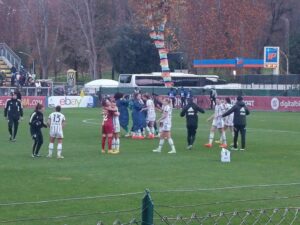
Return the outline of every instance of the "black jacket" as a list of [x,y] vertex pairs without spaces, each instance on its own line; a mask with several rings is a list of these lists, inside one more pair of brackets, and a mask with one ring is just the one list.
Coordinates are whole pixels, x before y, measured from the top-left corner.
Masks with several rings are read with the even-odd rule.
[[205,111],[197,105],[196,104],[192,102],[193,103],[189,103],[183,108],[181,113],[180,114],[181,118],[182,117],[186,116],[186,120],[187,126],[196,126],[197,128],[198,122],[198,116],[197,114],[198,112],[205,113]]
[[42,127],[48,128],[47,127],[47,126],[44,122],[43,114],[42,113],[38,111],[35,111],[31,114],[29,122],[30,128],[31,133],[33,133],[37,131],[40,131]]
[[7,117],[9,118],[7,119],[20,119],[20,116],[23,117],[23,108],[20,100],[11,98],[13,99],[8,100],[6,104],[6,106],[4,110],[4,116]]
[[216,99],[217,95],[217,93],[215,89],[211,89],[210,92],[210,99]]
[[250,114],[249,110],[248,109],[243,101],[237,101],[235,105],[221,116],[224,117],[225,117],[231,114],[232,113],[234,113],[234,117],[233,121],[234,125],[239,125],[246,126],[246,116]]

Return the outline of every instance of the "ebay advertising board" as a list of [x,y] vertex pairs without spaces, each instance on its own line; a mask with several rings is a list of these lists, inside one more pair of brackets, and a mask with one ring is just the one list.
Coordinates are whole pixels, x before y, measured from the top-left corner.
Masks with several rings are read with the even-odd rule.
[[[22,104],[24,108],[35,108],[35,107],[38,103],[43,105],[46,106],[46,97],[44,96],[22,96]],[[7,100],[8,100],[12,98],[9,96],[0,96],[0,108],[5,108]]]
[[52,97],[48,97],[48,107],[51,108],[55,107],[55,106],[59,105],[63,108],[80,108],[93,107],[94,105],[94,100],[92,96],[83,96],[85,97],[77,96],[50,96]]
[[[272,96],[243,96],[245,104],[247,105],[250,110],[256,110],[277,111],[285,111],[300,112],[300,97],[292,97]],[[208,108],[210,107],[210,103],[209,96],[196,96],[197,104],[204,108]],[[220,99],[224,99],[228,97],[230,98],[232,103],[236,103],[236,96],[223,96],[219,96]]]

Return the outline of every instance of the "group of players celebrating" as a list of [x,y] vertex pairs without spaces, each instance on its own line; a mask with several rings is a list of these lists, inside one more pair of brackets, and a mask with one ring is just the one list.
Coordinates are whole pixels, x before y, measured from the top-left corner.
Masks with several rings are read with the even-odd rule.
[[[120,128],[122,127],[126,132],[126,136],[135,139],[143,139],[147,137],[151,139],[155,137],[157,132],[159,139],[159,146],[152,152],[161,152],[163,145],[166,139],[172,149],[167,153],[174,154],[176,151],[173,140],[171,136],[172,118],[172,99],[167,97],[160,102],[155,95],[152,96],[146,93],[142,95],[138,92],[133,94],[131,99],[120,93],[115,94],[113,98],[107,97],[103,99],[102,104],[103,108],[102,112],[103,116],[102,127],[102,153],[106,153],[105,146],[107,140],[108,147],[107,153],[114,154],[118,154],[120,150]],[[234,141],[231,146],[233,150],[237,150],[237,139],[239,131],[242,137],[242,146],[241,150],[245,150],[245,128],[246,122],[245,117],[250,112],[242,101],[242,97],[238,97],[238,104],[232,106],[230,98],[226,98],[225,101],[221,99],[217,99],[214,109],[214,114],[207,119],[213,123],[210,130],[208,143],[203,146],[211,148],[213,144],[214,137],[217,130],[220,132],[220,140],[216,141],[222,149],[227,147],[226,131],[229,131]],[[187,132],[187,149],[191,150],[195,140],[198,123],[198,112],[202,113],[206,112],[194,102],[192,97],[187,99],[187,104],[184,105],[180,114],[182,117],[186,116]],[[128,129],[129,115],[128,108],[132,110],[132,123],[131,134]],[[156,120],[156,110],[162,111],[160,119]],[[242,123],[240,124],[235,124],[235,120]],[[235,125],[241,125],[239,128]]]
[[[152,150],[155,152],[160,152],[165,139],[167,139],[171,147],[171,151],[168,153],[176,153],[173,141],[171,137],[171,131],[172,111],[171,100],[168,98],[164,99],[162,103],[148,94],[134,93],[132,100],[120,93],[116,93],[114,98],[104,98],[102,101],[103,110],[102,111],[103,118],[102,125],[102,153],[106,153],[105,146],[107,141],[108,147],[107,153],[112,154],[119,154],[120,138],[119,139],[121,126],[127,133],[125,136],[130,136],[134,139],[144,139],[147,133],[149,139],[153,139],[158,131],[159,133],[160,140],[158,149]],[[132,126],[130,134],[128,129],[129,119],[129,115],[128,108],[132,109]],[[156,121],[156,109],[160,110],[162,114],[161,118]],[[157,124],[159,124],[159,128],[158,130]]]

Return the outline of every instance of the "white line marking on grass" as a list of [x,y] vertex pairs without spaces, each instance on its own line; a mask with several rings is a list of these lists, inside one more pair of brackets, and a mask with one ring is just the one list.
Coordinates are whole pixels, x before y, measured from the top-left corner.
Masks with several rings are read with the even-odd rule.
[[[93,125],[100,125],[100,122],[98,120],[94,119],[86,119],[81,121],[84,122],[82,123]],[[93,122],[93,121],[97,121],[98,122]]]
[[[272,133],[276,132],[281,133],[298,134],[300,133],[300,131],[296,131],[284,130],[266,129],[258,128],[247,128],[248,131],[263,132],[268,132]],[[186,130],[186,128],[179,127],[175,127],[171,129],[178,130]],[[199,128],[197,129],[203,131],[208,131],[209,133],[209,129]]]
[[133,193],[114,194],[109,195],[91,196],[80,197],[66,198],[58,199],[46,200],[34,201],[20,202],[4,203],[0,203],[0,206],[11,206],[19,205],[38,204],[43,204],[57,202],[75,201],[78,200],[86,200],[104,198],[121,197],[135,195],[140,195],[145,193],[143,192],[135,192]]
[[263,184],[251,185],[233,186],[222,187],[210,188],[205,188],[187,189],[178,189],[159,191],[150,191],[150,193],[161,193],[178,192],[193,192],[210,191],[229,190],[233,190],[251,188],[263,188],[272,187],[289,186],[293,186],[300,185],[300,183],[286,183],[284,184]]
[[273,132],[284,133],[294,134],[298,134],[300,133],[299,131],[283,130],[266,129],[256,128],[247,128],[247,130],[262,132],[268,132],[275,133]]
[[[284,187],[291,186],[295,186],[300,185],[300,183],[285,183],[283,184],[268,184],[248,185],[236,186],[218,187],[206,188],[184,189],[179,189],[156,191],[150,191],[150,193],[162,193],[181,192],[194,192],[211,191],[230,190],[257,188],[262,188],[275,187],[286,186]],[[146,192],[135,192],[131,193],[127,193],[115,194],[108,195],[92,196],[80,197],[64,198],[60,199],[44,200],[38,201],[18,202],[4,203],[0,203],[0,206],[12,206],[19,205],[40,204],[44,204],[56,202],[76,201],[79,200],[87,200],[103,198],[120,197],[136,195],[141,195],[145,193]]]

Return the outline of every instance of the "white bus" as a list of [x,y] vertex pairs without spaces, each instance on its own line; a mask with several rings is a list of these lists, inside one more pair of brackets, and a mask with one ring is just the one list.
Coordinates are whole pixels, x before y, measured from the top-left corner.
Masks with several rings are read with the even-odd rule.
[[[207,85],[224,84],[225,82],[219,80],[219,76],[215,75],[199,75],[183,73],[171,73],[172,82],[174,83],[174,87],[203,87]],[[139,87],[164,86],[163,78],[161,77],[161,73],[159,72],[154,72],[156,73],[146,74],[120,74],[119,79],[119,87]]]

